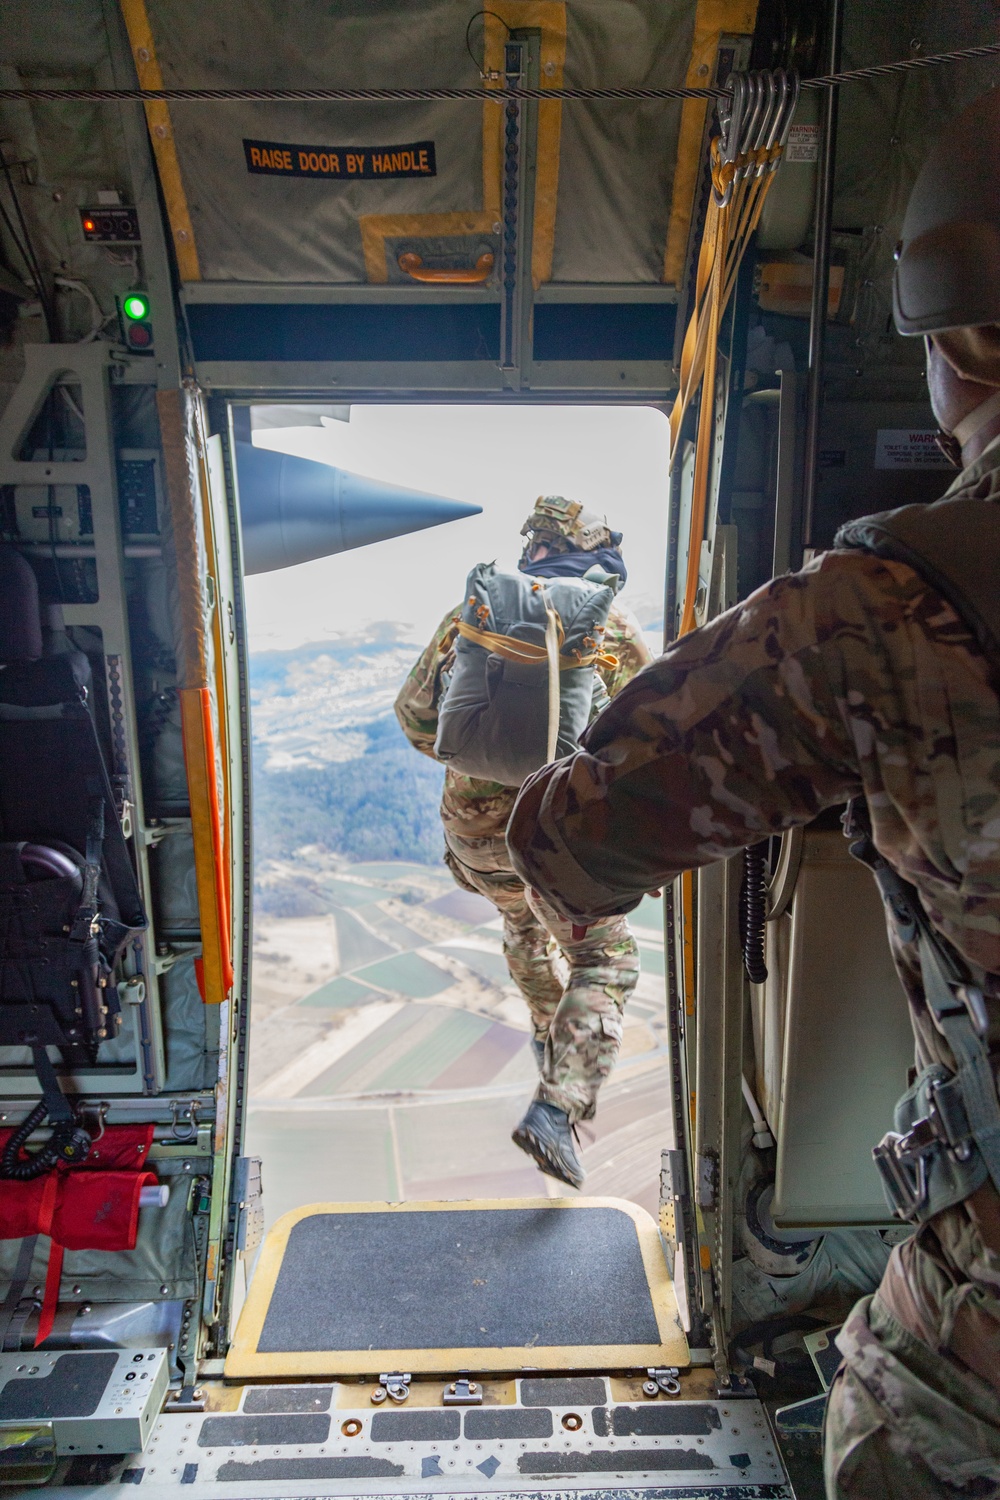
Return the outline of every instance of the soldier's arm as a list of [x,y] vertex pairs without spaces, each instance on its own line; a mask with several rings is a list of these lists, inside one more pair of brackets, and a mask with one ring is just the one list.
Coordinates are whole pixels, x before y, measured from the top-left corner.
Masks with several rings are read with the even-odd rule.
[[629,610],[617,601],[611,605],[604,641],[606,651],[617,659],[617,667],[598,666],[599,671],[609,696],[613,698],[645,667],[655,660],[645,641],[641,626]]
[[460,605],[446,615],[429,643],[410,672],[395,700],[394,709],[401,728],[409,741],[420,752],[433,758],[438,721],[438,707],[443,686],[442,675],[451,660],[457,622],[461,612]]
[[[859,740],[872,732],[870,719],[850,707],[857,689],[872,691],[892,680],[886,662],[891,627],[870,580],[859,592],[851,574],[886,572],[884,565],[856,554],[831,554],[798,574],[779,578],[700,631],[681,639],[621,692],[583,736],[583,750],[536,773],[523,787],[507,830],[517,873],[573,920],[631,910],[646,892],[686,870],[728,856],[771,833],[808,822],[822,810],[860,791]],[[852,687],[851,673],[855,662],[870,663],[865,680]]]

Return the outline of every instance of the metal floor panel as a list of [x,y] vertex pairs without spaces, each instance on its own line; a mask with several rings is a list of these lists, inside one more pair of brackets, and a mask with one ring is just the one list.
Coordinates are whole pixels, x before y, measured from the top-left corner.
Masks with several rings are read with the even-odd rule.
[[253,1500],[257,1497],[328,1497],[332,1500],[357,1500],[371,1496],[460,1498],[485,1496],[505,1500],[709,1500],[793,1500],[761,1403],[660,1398],[642,1403],[530,1407],[522,1402],[460,1409],[436,1407],[392,1409],[341,1405],[357,1391],[336,1387],[327,1413],[247,1414],[246,1395],[238,1412],[162,1416],[144,1455],[108,1462],[99,1484],[87,1485],[84,1473],[59,1475],[63,1487],[45,1491],[48,1496],[73,1500],[129,1494],[122,1486],[140,1486],[139,1500]]
[[280,1219],[267,1237],[226,1363],[227,1380],[376,1374],[388,1370],[420,1372],[606,1369],[688,1364],[687,1347],[655,1223],[645,1211],[622,1199],[534,1199],[501,1201],[321,1204],[296,1210]]

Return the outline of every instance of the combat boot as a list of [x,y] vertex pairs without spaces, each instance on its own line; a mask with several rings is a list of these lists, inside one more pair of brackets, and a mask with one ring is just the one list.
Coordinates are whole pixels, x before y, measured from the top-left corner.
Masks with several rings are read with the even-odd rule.
[[512,1135],[513,1142],[533,1158],[543,1172],[575,1188],[581,1187],[585,1174],[576,1153],[573,1130],[566,1112],[557,1106],[535,1098]]

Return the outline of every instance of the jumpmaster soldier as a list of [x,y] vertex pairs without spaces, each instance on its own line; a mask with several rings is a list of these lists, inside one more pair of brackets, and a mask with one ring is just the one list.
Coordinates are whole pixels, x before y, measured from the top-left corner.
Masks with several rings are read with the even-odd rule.
[[[487,897],[503,915],[504,949],[509,972],[528,1004],[540,1074],[536,1096],[513,1138],[549,1174],[579,1188],[584,1175],[575,1151],[572,1125],[594,1115],[599,1087],[613,1067],[622,1039],[622,1011],[638,980],[638,949],[624,917],[615,915],[580,934],[512,872],[504,833],[518,787],[465,775],[447,766],[441,809],[446,845],[445,859],[458,885]],[[539,497],[521,532],[527,538],[518,569],[538,579],[580,577],[596,566],[624,581],[626,574],[620,551],[621,534],[610,532],[605,519],[562,497]],[[407,739],[421,752],[434,757],[441,699],[451,665],[461,609],[460,605],[448,613],[402,687],[394,706]],[[611,698],[652,658],[632,615],[615,600],[608,616],[602,645],[613,662],[596,667]]]
[[824,1447],[828,1497],[1000,1496],[1000,1115],[996,1084],[1000,1045],[1000,93],[982,98],[952,124],[922,168],[910,198],[897,257],[894,298],[898,331],[928,337],[928,381],[935,414],[963,470],[941,501],[848,524],[833,547],[798,573],[776,579],[721,617],[677,642],[592,724],[577,755],[541,769],[523,787],[507,831],[515,869],[567,917],[580,923],[631,910],[646,890],[853,798],[857,852],[877,869],[895,961],[911,1006],[918,1074],[877,1154],[895,1205],[917,1228],[894,1250],[878,1292],[858,1303],[837,1339],[844,1359],[830,1394]]

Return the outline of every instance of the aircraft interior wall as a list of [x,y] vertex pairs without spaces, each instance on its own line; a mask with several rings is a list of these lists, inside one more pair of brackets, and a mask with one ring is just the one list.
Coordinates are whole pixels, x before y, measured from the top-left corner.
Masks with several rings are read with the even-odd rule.
[[[769,1407],[822,1386],[800,1429],[815,1448],[827,1380],[818,1343],[859,1293],[873,1289],[901,1231],[884,1206],[869,1151],[874,1123],[904,1086],[911,1041],[868,876],[848,859],[835,817],[770,844],[757,871],[770,917],[760,941],[767,980],[748,974],[739,938],[742,862],[711,866],[665,892],[664,1000],[671,1027],[673,1136],[664,1142],[658,1222],[614,1200],[469,1205],[469,1252],[508,1261],[525,1212],[559,1225],[563,1256],[616,1290],[608,1313],[575,1330],[568,1302],[552,1324],[508,1282],[492,1326],[394,1338],[387,1307],[413,1297],[412,1267],[433,1263],[434,1309],[474,1306],[442,1226],[454,1203],[303,1205],[268,1242],[238,1336],[233,1312],[261,1241],[261,1164],[244,1152],[252,924],[252,806],[244,571],[334,550],[327,501],[284,516],[253,538],[238,464],[249,408],[416,401],[673,405],[709,189],[704,101],[526,99],[515,123],[499,100],[150,102],[12,97],[0,103],[0,748],[0,841],[33,913],[43,872],[78,894],[46,936],[68,976],[56,999],[0,1001],[0,1162],[0,1330],[0,1480],[61,1486],[190,1483],[203,1494],[338,1494],[464,1485],[502,1496],[527,1482],[545,1494],[589,1474],[600,1493],[640,1494],[703,1469],[720,1494],[735,1471],[748,1494],[790,1497],[795,1442],[779,1451],[748,1373],[777,1375]],[[829,544],[844,520],[943,491],[919,339],[901,340],[891,325],[892,260],[908,192],[935,132],[998,78],[992,58],[840,84],[835,152],[823,157],[821,91],[800,96],[800,154],[783,162],[719,331],[718,382],[685,417],[669,477],[665,634],[706,621]],[[0,20],[0,86],[11,91],[188,86],[461,88],[518,79],[540,89],[693,86],[753,67],[828,72],[831,6],[808,3],[498,0],[479,19],[450,0],[382,6],[121,0],[8,0]],[[10,1390],[80,1352],[115,1353],[115,1371],[149,1356],[157,1398],[115,1439],[59,1436],[51,1413],[5,1406]],[[845,2],[840,66],[849,69],[994,42],[994,6]],[[347,1257],[363,1281],[373,1245],[396,1279],[365,1283],[357,1320],[320,1274]],[[805,1314],[817,1321],[789,1362],[758,1325]],[[697,422],[716,424],[703,524],[696,524]],[[68,1198],[88,1181],[115,1206],[106,1230]],[[817,235],[813,206],[823,159],[833,171],[827,240]],[[347,515],[386,496],[337,471]],[[829,251],[829,316],[809,318],[815,268]],[[41,1097],[50,1110],[28,1132],[40,1184],[14,1135]],[[863,1069],[844,1037],[845,1012],[867,1039]],[[21,965],[42,953],[30,923]]]

